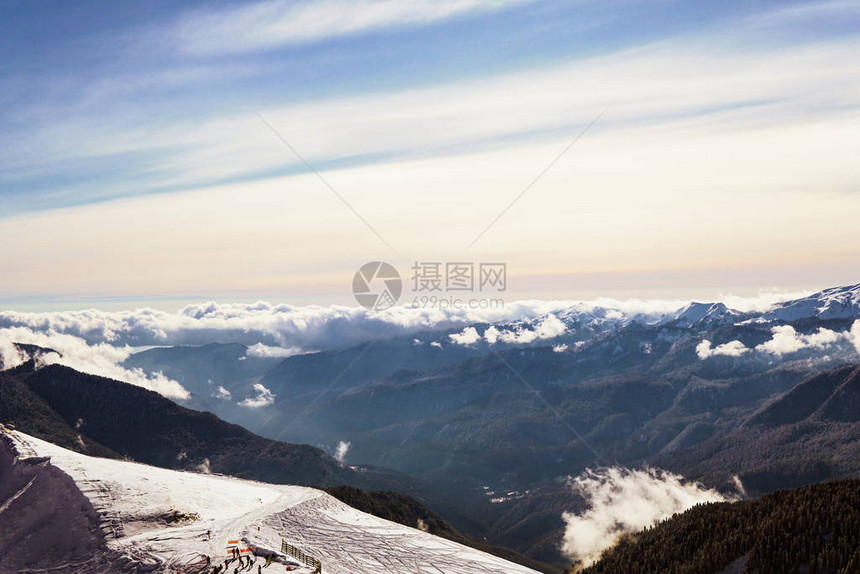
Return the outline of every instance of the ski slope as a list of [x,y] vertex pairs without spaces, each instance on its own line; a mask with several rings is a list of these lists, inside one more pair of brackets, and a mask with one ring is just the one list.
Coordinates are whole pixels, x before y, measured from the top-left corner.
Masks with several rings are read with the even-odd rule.
[[[324,573],[526,573],[532,570],[427,533],[359,512],[321,491],[304,487],[268,484],[222,476],[173,471],[130,462],[91,457],[75,453],[17,431],[6,431],[21,462],[50,456],[50,464],[68,474],[97,511],[114,563],[123,563],[123,569],[151,568],[159,572],[206,572],[206,555],[214,566],[228,558],[228,541],[239,541],[239,546],[264,554],[266,549],[280,551],[282,539],[321,561]],[[284,572],[294,560],[282,555],[279,562],[265,568],[262,572]],[[12,499],[2,512],[14,513],[17,501]],[[259,557],[252,571],[265,564]],[[310,568],[302,566],[295,572],[310,572]],[[76,512],[75,507],[59,511]],[[238,564],[229,564],[230,573]]]

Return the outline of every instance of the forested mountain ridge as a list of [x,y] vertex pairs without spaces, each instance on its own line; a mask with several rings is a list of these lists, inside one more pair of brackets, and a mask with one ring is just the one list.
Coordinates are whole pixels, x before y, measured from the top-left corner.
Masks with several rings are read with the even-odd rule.
[[704,504],[672,517],[651,528],[620,538],[617,544],[604,552],[600,560],[591,566],[580,570],[582,574],[648,574],[653,573],[690,574],[718,574],[725,572],[760,574],[855,574],[860,572],[860,479],[822,483],[793,490],[783,490],[751,500]]

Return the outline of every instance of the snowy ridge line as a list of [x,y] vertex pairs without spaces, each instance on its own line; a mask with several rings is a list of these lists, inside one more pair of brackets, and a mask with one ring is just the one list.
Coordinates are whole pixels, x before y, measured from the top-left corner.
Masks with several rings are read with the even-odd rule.
[[[314,570],[278,551],[284,539],[325,564],[325,574],[362,572],[480,574],[528,574],[536,571],[436,536],[360,512],[316,488],[269,484],[223,476],[174,471],[120,460],[96,458],[76,453],[16,431],[7,432],[20,456],[39,459],[68,475],[92,504],[107,531],[105,554],[113,568],[103,563],[71,568],[82,574],[143,568],[153,572],[205,572],[224,562],[226,542],[239,540],[254,552],[244,557],[244,563],[294,565],[297,573],[311,574]],[[62,500],[57,500],[57,512],[80,512],[79,506],[61,508]]]
[[0,432],[11,440],[14,448],[17,454],[17,458],[23,460],[33,458],[39,458],[39,453],[27,442],[22,438],[22,434],[15,431],[13,427],[0,424]]

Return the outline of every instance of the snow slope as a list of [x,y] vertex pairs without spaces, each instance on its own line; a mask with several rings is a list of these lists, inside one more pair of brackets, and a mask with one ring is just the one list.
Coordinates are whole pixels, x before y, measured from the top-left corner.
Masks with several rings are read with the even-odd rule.
[[762,319],[771,321],[778,320],[789,322],[815,317],[823,320],[856,318],[860,313],[860,284],[830,288],[803,298],[778,304],[770,311],[762,315]]
[[[20,461],[50,457],[50,464],[68,474],[96,510],[112,556],[123,558],[113,564],[123,564],[123,570],[154,567],[154,571],[169,572],[205,571],[205,555],[215,564],[225,561],[229,540],[241,540],[240,547],[280,550],[282,538],[322,562],[324,573],[386,572],[423,573],[524,573],[532,570],[421,531],[368,515],[352,508],[321,491],[305,487],[266,484],[229,477],[173,471],[130,462],[90,457],[76,453],[19,432],[6,430]],[[262,571],[285,571],[285,563],[275,564]],[[2,512],[15,512],[16,501],[11,501]],[[57,509],[71,513],[78,508]],[[169,522],[174,515],[181,520]]]

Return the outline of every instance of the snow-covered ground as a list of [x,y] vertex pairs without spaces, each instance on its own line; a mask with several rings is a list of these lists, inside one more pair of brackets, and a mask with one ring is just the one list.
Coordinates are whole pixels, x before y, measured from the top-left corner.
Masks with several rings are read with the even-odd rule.
[[[50,464],[68,474],[97,511],[110,549],[118,556],[128,556],[138,565],[148,564],[163,572],[203,571],[208,555],[213,566],[225,562],[229,541],[239,541],[242,548],[280,550],[282,539],[321,561],[324,573],[524,573],[532,570],[421,531],[377,518],[359,511],[318,490],[296,486],[268,484],[221,476],[172,471],[142,464],[84,456],[16,431],[7,432],[21,460],[50,456]],[[262,571],[275,572],[287,570],[286,563],[275,563]],[[2,511],[10,512],[17,502],[12,500]],[[250,572],[265,564],[260,557]],[[233,562],[228,569],[230,573],[239,563]],[[58,511],[76,512],[75,507]],[[305,566],[296,572],[310,572]]]

